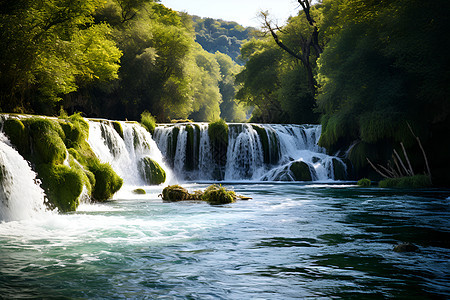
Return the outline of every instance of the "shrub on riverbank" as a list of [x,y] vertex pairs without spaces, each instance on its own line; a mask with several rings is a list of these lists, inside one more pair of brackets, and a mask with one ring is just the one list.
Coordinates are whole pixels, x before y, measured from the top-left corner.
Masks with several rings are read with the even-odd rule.
[[361,178],[363,179],[360,179],[357,183],[358,186],[365,187],[370,187],[371,185],[371,180],[366,178]]
[[155,117],[151,115],[148,111],[144,111],[141,115],[141,123],[143,126],[145,128],[153,135],[156,125],[156,121]]
[[387,178],[379,182],[379,187],[384,188],[422,188],[431,187],[432,183],[430,177],[426,175],[417,175],[413,176],[404,177],[396,178]]

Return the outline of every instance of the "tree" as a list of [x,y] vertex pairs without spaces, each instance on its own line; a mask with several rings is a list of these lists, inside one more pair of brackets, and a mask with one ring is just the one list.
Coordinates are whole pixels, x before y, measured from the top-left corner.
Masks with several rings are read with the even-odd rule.
[[101,0],[78,1],[56,0],[50,0],[43,3],[39,1],[20,1],[14,5],[8,5],[2,8],[0,23],[1,38],[0,55],[0,80],[1,88],[0,97],[2,109],[9,111],[33,111],[43,113],[52,113],[56,103],[61,100],[62,95],[75,91],[78,87],[93,81],[106,81],[117,77],[118,64],[121,54],[114,42],[109,39],[110,29],[107,24],[93,24],[92,13],[103,4]]

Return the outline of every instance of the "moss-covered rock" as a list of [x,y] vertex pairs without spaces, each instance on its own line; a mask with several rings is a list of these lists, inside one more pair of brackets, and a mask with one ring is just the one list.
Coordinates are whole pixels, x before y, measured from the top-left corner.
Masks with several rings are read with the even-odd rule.
[[310,168],[308,164],[302,161],[296,161],[291,164],[289,168],[295,181],[312,181],[311,169]]
[[202,195],[201,198],[202,200],[207,202],[212,205],[218,205],[231,203],[235,202],[235,201],[237,197],[234,191],[228,190],[224,187],[215,185],[210,185],[205,191]]
[[333,168],[334,180],[343,180],[347,179],[347,173],[345,164],[341,161],[335,158],[333,158],[332,161]]
[[388,178],[380,181],[379,183],[379,187],[384,188],[424,188],[431,187],[432,183],[430,177],[426,175],[416,175],[414,176],[403,177],[397,178]]
[[75,211],[79,204],[79,199],[82,192],[85,181],[83,180],[84,174],[83,172],[77,169],[73,169],[65,165],[42,164],[37,166],[38,175],[42,180],[42,186],[44,189],[49,200],[50,206],[55,207],[61,212],[66,212]]
[[5,133],[9,138],[11,142],[17,149],[22,155],[26,155],[30,153],[29,139],[27,130],[22,122],[18,119],[14,118],[9,119],[5,120],[3,125],[3,129]]
[[360,179],[357,183],[358,186],[365,187],[370,187],[371,185],[371,180],[366,178],[361,178],[363,179]]
[[65,134],[61,127],[57,121],[43,118],[30,118],[23,121],[24,125],[28,127],[31,138],[34,159],[37,164],[61,164],[67,158],[67,150],[63,140],[65,139]]
[[165,182],[166,178],[166,174],[164,170],[157,162],[153,160],[149,157],[143,157],[139,162],[139,169],[142,177],[146,182],[147,183],[151,185],[157,185]]
[[105,201],[109,199],[122,187],[123,181],[114,171],[110,165],[106,163],[95,163],[88,168],[94,174],[95,178],[95,184],[94,189],[92,195],[93,199],[97,201]]
[[257,133],[260,139],[263,149],[264,163],[273,165],[278,163],[279,159],[280,159],[279,142],[275,132],[268,130],[258,125],[254,124],[252,126]]
[[210,123],[208,127],[208,134],[210,139],[210,143],[212,151],[212,155],[215,162],[220,166],[226,166],[226,161],[228,142],[228,133],[229,129],[228,126],[224,120],[220,119],[220,120]]
[[191,200],[191,197],[188,191],[184,188],[178,185],[171,185],[163,189],[162,194],[162,199],[165,201],[176,202],[178,201]]
[[112,123],[113,127],[115,130],[119,135],[123,140],[124,138],[124,134],[122,126],[119,121],[113,121]]
[[141,195],[146,194],[146,191],[144,189],[140,188],[136,189],[135,189],[132,191],[134,195],[135,194]]

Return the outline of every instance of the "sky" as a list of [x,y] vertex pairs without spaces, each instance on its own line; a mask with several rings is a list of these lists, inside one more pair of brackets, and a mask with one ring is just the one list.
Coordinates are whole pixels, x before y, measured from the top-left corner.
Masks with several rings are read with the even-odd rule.
[[217,1],[211,0],[162,0],[161,3],[174,10],[186,12],[191,15],[196,15],[202,17],[210,17],[216,19],[222,19],[226,21],[234,21],[244,26],[261,27],[261,21],[257,17],[259,11],[269,11],[271,18],[280,26],[284,24],[289,16],[296,15],[301,8],[296,0],[221,0]]

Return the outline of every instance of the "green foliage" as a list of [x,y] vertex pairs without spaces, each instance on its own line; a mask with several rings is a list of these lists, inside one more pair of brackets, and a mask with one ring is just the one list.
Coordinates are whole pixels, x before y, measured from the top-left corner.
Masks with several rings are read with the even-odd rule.
[[196,36],[196,41],[207,51],[211,53],[215,53],[218,51],[232,58],[236,63],[242,63],[238,58],[240,54],[240,48],[243,42],[251,37],[252,33],[255,29],[250,27],[245,28],[235,22],[230,22],[208,18],[200,18],[196,16],[193,16],[194,25]]
[[140,122],[144,127],[146,130],[152,134],[153,134],[156,126],[156,121],[155,117],[151,115],[152,114],[147,111],[144,111],[141,115],[141,122]]
[[52,206],[56,207],[61,212],[66,212],[75,211],[79,204],[79,198],[83,189],[83,181],[84,173],[78,169],[73,169],[65,165],[43,164],[37,166],[37,170],[40,178],[42,178],[42,185]]
[[[431,6],[417,0],[409,1],[342,1],[324,1],[324,17],[321,21],[322,29],[330,34],[329,42],[319,60],[318,79],[321,86],[318,98],[318,106],[323,115],[322,121],[323,129],[320,144],[331,150],[348,147],[355,140],[360,140],[371,145],[372,151],[384,153],[386,149],[391,151],[393,146],[402,141],[411,157],[419,157],[420,150],[414,147],[414,141],[406,126],[407,122],[411,124],[415,132],[424,143],[431,160],[432,169],[438,169],[436,179],[441,182],[450,182],[447,170],[450,166],[442,163],[442,159],[450,148],[442,145],[442,135],[450,126],[450,111],[447,102],[449,92],[446,65],[450,64],[448,55],[435,55],[450,42],[441,38],[450,29],[444,11],[450,9],[448,1],[436,0]],[[365,158],[361,154],[357,164],[361,165]]]
[[144,157],[140,160],[139,165],[141,175],[145,180],[147,184],[153,185],[157,185],[165,182],[166,178],[166,174],[163,168],[155,161],[148,157]]
[[94,174],[95,178],[95,184],[94,189],[92,195],[93,199],[100,202],[105,201],[111,198],[114,193],[115,193],[122,187],[123,181],[113,170],[109,164],[105,163],[93,163],[88,169]]
[[430,177],[426,175],[416,175],[414,176],[405,177],[397,178],[388,178],[380,181],[379,183],[379,187],[382,188],[423,188],[430,187],[432,186]]
[[89,83],[117,78],[118,62],[121,54],[109,36],[111,28],[106,24],[93,24],[92,13],[104,3],[100,0],[91,0],[79,2],[63,0],[51,0],[44,3],[37,1],[23,1],[18,5],[11,7],[7,14],[2,14],[0,20],[1,35],[0,56],[1,65],[0,78],[1,85],[0,100],[2,108],[8,111],[33,110],[40,113],[52,113],[56,102],[61,100],[61,95],[68,94]]
[[237,197],[234,191],[227,190],[225,187],[216,185],[210,185],[204,192],[201,197],[202,200],[207,202],[212,205],[219,205],[231,203],[235,202],[235,201]]
[[371,185],[371,180],[366,178],[361,178],[363,179],[360,179],[357,183],[358,186],[365,187],[370,187]]

